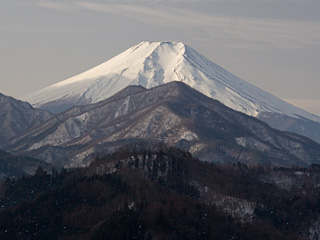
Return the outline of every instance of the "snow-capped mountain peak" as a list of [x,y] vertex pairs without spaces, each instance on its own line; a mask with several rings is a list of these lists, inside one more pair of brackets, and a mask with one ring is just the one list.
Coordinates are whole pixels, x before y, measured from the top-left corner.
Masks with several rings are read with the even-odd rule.
[[40,90],[29,95],[24,98],[36,107],[43,108],[53,112],[59,112],[75,105],[80,105],[98,102],[107,98],[130,85],[140,85],[144,87],[149,88],[173,81],[180,81],[185,83],[208,96],[218,100],[229,107],[247,114],[256,117],[263,112],[282,114],[295,118],[305,118],[313,121],[320,122],[320,117],[314,115],[287,103],[276,97],[244,81],[210,61],[195,50],[179,41],[173,42],[149,42],[145,41],[134,46],[121,53],[108,61],[97,66],[83,73]]

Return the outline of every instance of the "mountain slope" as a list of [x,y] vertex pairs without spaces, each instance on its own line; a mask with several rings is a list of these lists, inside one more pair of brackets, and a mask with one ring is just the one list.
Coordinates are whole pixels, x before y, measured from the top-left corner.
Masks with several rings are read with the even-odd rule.
[[24,176],[33,175],[38,167],[40,166],[44,169],[48,171],[52,170],[51,169],[51,165],[43,161],[34,159],[29,157],[19,156],[14,156],[6,152],[0,150],[0,181],[5,179],[8,178],[18,178]]
[[43,110],[35,109],[29,104],[4,95],[0,93],[0,124],[1,128],[0,135],[0,145],[11,139],[23,133],[29,129],[39,125],[53,116],[53,115],[48,112]]
[[[292,130],[297,133],[302,134],[320,142],[320,117],[316,116],[294,106],[242,80],[218,66],[190,47],[180,42],[142,42],[118,55],[106,62],[79,75],[45,88],[25,97],[34,107],[45,109],[55,113],[61,112],[73,106],[94,103],[106,99],[129,85],[140,85],[149,88],[173,81],[180,81],[187,84],[206,95],[221,102],[227,106],[233,109],[255,117],[266,116],[266,114],[278,114],[286,116],[286,124],[279,124],[270,116],[260,118],[279,130]],[[291,122],[295,122],[296,127],[286,128]],[[297,120],[306,120],[306,122]]]
[[138,86],[128,87],[106,100],[98,103],[84,106],[75,107],[53,118],[36,128],[10,142],[6,147],[9,151],[19,154],[27,154],[57,164],[56,160],[60,159],[60,165],[77,166],[86,165],[88,158],[91,154],[111,150],[129,143],[148,142],[161,142],[182,148],[203,160],[218,162],[229,161],[240,161],[252,164],[267,162],[285,166],[292,165],[307,165],[311,163],[320,161],[320,145],[306,138],[293,134],[280,132],[271,128],[266,124],[254,118],[233,110],[180,82],[172,82],[148,90]]

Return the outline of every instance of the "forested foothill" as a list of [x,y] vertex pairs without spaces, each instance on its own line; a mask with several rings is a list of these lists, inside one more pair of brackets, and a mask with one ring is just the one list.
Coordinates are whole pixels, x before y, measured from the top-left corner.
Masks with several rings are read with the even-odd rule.
[[52,170],[48,172],[39,166],[34,175],[17,179],[7,178],[1,187],[0,210],[0,239],[63,239],[67,240],[82,239],[198,239],[319,239],[320,219],[320,165],[312,165],[308,168],[285,168],[268,165],[258,166],[248,166],[242,163],[214,164],[194,159],[189,153],[173,148],[165,148],[154,150],[135,150],[131,148],[124,148],[115,153],[95,160],[86,168]]

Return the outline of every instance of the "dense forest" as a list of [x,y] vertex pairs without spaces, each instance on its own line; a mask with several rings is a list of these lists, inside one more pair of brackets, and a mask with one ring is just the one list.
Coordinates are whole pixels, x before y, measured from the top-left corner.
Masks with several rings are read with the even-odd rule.
[[282,168],[270,166],[248,166],[242,163],[216,165],[194,159],[189,153],[173,148],[166,148],[154,150],[135,150],[128,148],[95,160],[87,168],[77,169],[53,169],[49,173],[39,166],[34,175],[17,179],[6,179],[0,190],[0,239],[98,239],[226,239],[319,239],[320,229],[320,166],[314,164],[308,168]]

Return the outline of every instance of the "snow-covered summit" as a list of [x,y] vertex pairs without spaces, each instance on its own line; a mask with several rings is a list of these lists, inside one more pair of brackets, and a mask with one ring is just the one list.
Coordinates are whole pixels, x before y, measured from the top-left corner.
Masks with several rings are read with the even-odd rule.
[[140,85],[144,87],[149,88],[173,81],[181,81],[187,84],[206,95],[218,100],[229,107],[255,117],[264,112],[277,113],[296,118],[306,118],[320,123],[320,117],[316,116],[294,106],[242,80],[209,60],[192,48],[178,41],[174,42],[142,42],[130,48],[106,62],[78,75],[35,92],[25,97],[24,100],[28,101],[35,107],[42,108],[56,112],[62,111],[71,106],[93,103],[106,99],[129,85]]

